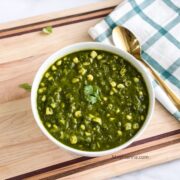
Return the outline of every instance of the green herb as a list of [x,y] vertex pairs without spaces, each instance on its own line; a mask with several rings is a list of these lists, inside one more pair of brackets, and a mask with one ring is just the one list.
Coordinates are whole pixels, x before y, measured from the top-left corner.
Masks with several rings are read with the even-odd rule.
[[90,86],[92,85],[88,85],[84,87],[84,92],[85,98],[89,103],[93,104],[97,102],[97,100],[101,99],[100,98],[99,93],[99,89],[96,87]]
[[24,84],[20,84],[19,87],[24,89],[25,90],[29,92],[31,91],[31,87],[33,87],[31,85],[27,83],[22,83]]
[[46,26],[48,27],[44,27],[42,30],[43,33],[47,34],[51,34],[53,31],[52,26]]

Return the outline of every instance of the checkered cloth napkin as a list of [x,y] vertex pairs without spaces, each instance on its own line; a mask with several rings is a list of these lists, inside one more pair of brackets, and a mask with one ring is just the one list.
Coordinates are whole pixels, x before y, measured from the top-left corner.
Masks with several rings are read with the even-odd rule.
[[[113,45],[112,38],[112,29],[118,25],[122,25],[133,32],[139,40],[141,44],[142,52],[142,59],[151,65],[175,92],[179,97],[180,95],[180,40],[180,7],[177,6],[180,5],[180,0],[128,0],[123,2],[118,6],[107,16],[100,22],[90,29],[89,32],[90,36],[96,41],[101,42],[108,44]],[[159,102],[161,102],[166,109],[178,120],[180,120],[180,111],[176,108],[162,88],[158,85],[154,79],[152,79],[156,96]]]

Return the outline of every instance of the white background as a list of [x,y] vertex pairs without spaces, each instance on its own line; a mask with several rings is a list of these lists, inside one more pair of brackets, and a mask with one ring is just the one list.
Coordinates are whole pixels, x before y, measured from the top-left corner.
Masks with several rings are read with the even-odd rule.
[[[106,0],[0,0],[0,23],[2,23],[23,18],[37,15],[49,12],[57,11],[61,11],[62,10],[80,6],[90,3],[104,1]],[[180,160],[176,160],[176,161],[171,162],[161,165],[149,168],[124,175],[123,175],[112,179],[129,180],[180,180]]]

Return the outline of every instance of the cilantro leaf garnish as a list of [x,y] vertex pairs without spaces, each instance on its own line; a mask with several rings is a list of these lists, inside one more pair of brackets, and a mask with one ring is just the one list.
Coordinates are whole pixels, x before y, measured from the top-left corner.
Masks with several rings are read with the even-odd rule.
[[22,83],[24,84],[20,84],[19,87],[29,92],[31,91],[31,87],[33,87],[31,85],[27,83]]
[[42,30],[43,33],[47,34],[51,34],[53,31],[53,30],[52,26],[46,26],[48,27],[44,27]]
[[99,100],[100,100],[99,91],[99,90],[95,85],[94,87],[91,85],[86,85],[84,88],[84,94],[85,98],[89,103],[94,104]]

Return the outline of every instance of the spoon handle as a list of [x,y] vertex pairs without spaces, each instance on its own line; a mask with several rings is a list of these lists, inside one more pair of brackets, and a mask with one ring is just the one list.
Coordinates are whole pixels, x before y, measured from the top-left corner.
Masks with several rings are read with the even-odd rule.
[[139,61],[145,65],[145,67],[147,67],[153,75],[158,81],[158,82],[161,86],[166,92],[167,94],[172,100],[175,104],[179,111],[180,109],[180,98],[177,97],[177,96],[166,83],[155,71],[155,70],[152,69],[147,63],[142,60],[138,59]]

